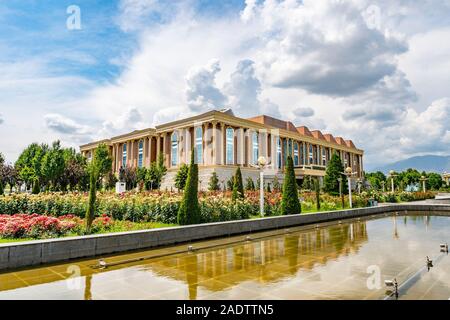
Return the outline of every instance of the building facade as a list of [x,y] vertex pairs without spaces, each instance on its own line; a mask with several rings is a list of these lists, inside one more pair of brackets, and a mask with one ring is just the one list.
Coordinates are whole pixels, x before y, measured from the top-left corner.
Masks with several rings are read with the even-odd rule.
[[236,117],[231,110],[214,110],[196,116],[160,125],[153,128],[136,131],[108,139],[87,144],[80,147],[82,154],[90,159],[95,149],[102,142],[109,146],[113,161],[113,170],[117,175],[122,167],[149,167],[162,152],[168,171],[160,188],[169,189],[174,186],[174,179],[180,165],[190,162],[191,152],[195,149],[195,160],[199,167],[199,181],[201,189],[206,189],[213,171],[218,175],[220,184],[222,188],[234,173],[237,167],[241,167],[243,178],[251,177],[255,183],[259,175],[259,170],[256,166],[259,157],[265,157],[268,163],[265,172],[265,183],[270,183],[276,176],[282,183],[285,164],[288,154],[293,158],[296,176],[300,184],[305,176],[323,177],[328,163],[333,153],[338,153],[345,167],[352,167],[356,179],[363,176],[363,150],[356,148],[352,141],[328,134],[322,134],[319,130],[311,131],[305,126],[297,127],[290,122],[263,115],[247,119]]

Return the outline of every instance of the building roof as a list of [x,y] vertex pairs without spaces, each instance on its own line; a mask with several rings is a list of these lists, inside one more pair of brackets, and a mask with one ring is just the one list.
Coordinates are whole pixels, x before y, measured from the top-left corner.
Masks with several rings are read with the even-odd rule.
[[348,145],[346,144],[344,139],[341,137],[336,137],[335,139],[337,144],[339,145],[346,146]]
[[313,136],[314,137],[317,139],[323,140],[326,141],[326,140],[320,130],[313,130],[315,131],[311,131],[311,133]]
[[294,132],[297,132],[296,128],[292,122],[288,121],[281,120],[270,116],[264,115],[260,115],[258,116],[246,119],[248,120],[262,124],[277,128]]
[[302,135],[306,136],[313,137],[312,133],[311,132],[306,126],[301,126],[296,128],[298,133],[300,133]]
[[324,134],[324,136],[325,140],[331,143],[337,144],[337,143],[333,135],[331,134]]

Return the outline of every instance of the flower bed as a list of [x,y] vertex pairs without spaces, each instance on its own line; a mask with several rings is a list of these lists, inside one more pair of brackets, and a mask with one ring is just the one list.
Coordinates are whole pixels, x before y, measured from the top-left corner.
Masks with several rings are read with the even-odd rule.
[[[35,214],[16,214],[14,215],[0,215],[0,238],[7,239],[41,239],[52,238],[70,235],[83,235],[85,232],[85,221],[79,217],[72,215],[68,215],[57,217]],[[92,233],[100,233],[126,231],[145,229],[150,229],[155,227],[170,226],[166,225],[149,223],[135,223],[128,221],[123,221],[115,220],[106,215],[102,215],[94,220],[91,229]]]
[[[13,215],[20,220],[18,213],[28,214],[39,226],[48,224],[50,226],[43,232],[36,226],[37,233],[62,234],[69,232],[80,232],[66,227],[65,222],[79,225],[86,212],[88,197],[86,193],[47,193],[37,195],[15,194],[0,198],[0,214],[7,215]],[[179,205],[182,197],[181,193],[159,192],[145,192],[139,193],[129,192],[119,195],[112,193],[99,193],[96,208],[96,216],[103,220],[112,219],[117,226],[118,221],[141,222],[148,222],[168,224],[176,224]],[[201,223],[246,219],[259,214],[259,191],[246,192],[245,200],[235,202],[231,201],[231,192],[203,192],[199,194],[201,213]],[[353,195],[353,207],[367,207],[370,198],[383,202],[417,201],[434,197],[435,193],[431,192],[412,192],[391,193],[364,192]],[[281,193],[277,192],[265,193],[265,216],[275,216],[280,214]],[[342,209],[341,198],[321,193],[321,211],[326,211]],[[302,200],[302,212],[313,212],[317,210],[316,197],[314,192],[300,193]],[[28,227],[20,229],[19,233],[34,234]],[[349,205],[348,196],[344,196],[345,208]],[[45,221],[37,219],[41,215],[48,216]]]

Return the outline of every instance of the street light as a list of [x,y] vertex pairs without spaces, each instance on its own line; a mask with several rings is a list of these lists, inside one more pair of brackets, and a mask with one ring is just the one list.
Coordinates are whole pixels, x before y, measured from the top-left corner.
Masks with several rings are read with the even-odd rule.
[[257,165],[251,165],[254,167],[258,168],[260,172],[260,214],[262,218],[264,215],[264,170],[269,164],[265,157],[261,156],[260,156],[257,161]]
[[343,172],[342,174],[346,175],[348,180],[349,198],[350,209],[351,207],[352,209],[352,200],[351,183],[351,177],[356,174],[358,173],[356,172],[352,172],[352,168],[351,167],[347,167],[345,170],[344,174]]
[[421,178],[419,179],[422,183],[422,188],[423,192],[426,192],[426,181],[428,180],[425,176],[421,176]]
[[396,192],[395,191],[394,184],[394,178],[398,176],[397,173],[396,175],[394,170],[391,170],[389,173],[389,175],[391,179],[391,183],[392,193]]

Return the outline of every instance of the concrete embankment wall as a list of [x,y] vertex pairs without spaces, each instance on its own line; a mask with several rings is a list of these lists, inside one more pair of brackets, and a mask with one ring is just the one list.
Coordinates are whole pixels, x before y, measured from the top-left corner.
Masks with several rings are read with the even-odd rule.
[[336,220],[361,217],[390,212],[415,211],[428,212],[450,212],[450,205],[416,204],[401,204],[357,209],[325,212],[313,214],[304,214],[225,222],[168,228],[97,235],[33,241],[5,244],[0,245],[0,271],[43,264],[67,261],[74,259],[86,258],[141,249],[146,249],[206,239],[258,232],[266,230],[326,222]]

